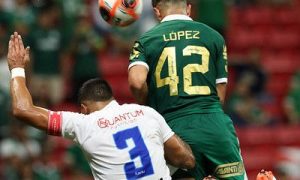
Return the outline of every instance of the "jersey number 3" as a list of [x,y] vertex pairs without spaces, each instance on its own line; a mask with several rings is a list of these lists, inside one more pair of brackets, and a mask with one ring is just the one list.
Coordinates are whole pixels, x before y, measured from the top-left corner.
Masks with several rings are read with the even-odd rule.
[[153,166],[152,165],[150,156],[147,148],[141,135],[140,131],[137,126],[133,128],[124,130],[117,133],[113,135],[114,140],[116,145],[118,149],[124,149],[128,148],[128,143],[126,142],[127,140],[132,139],[134,144],[133,148],[129,150],[129,154],[132,161],[133,160],[137,158],[140,158],[141,163],[141,167],[136,167],[135,163],[133,161],[129,162],[124,165],[124,169],[126,174],[126,178],[129,179],[137,179],[150,175],[154,174]]
[[[190,95],[209,95],[211,92],[209,86],[192,86],[192,73],[196,73],[196,72],[204,74],[209,71],[209,60],[210,52],[205,47],[197,46],[188,46],[182,50],[183,56],[190,56],[194,54],[202,56],[202,64],[190,64],[186,65],[183,69],[183,76],[184,92]],[[155,74],[157,85],[158,88],[162,87],[169,84],[170,90],[170,96],[178,96],[178,88],[179,78],[177,74],[176,61],[176,47],[165,47],[159,59],[158,63],[156,67]],[[161,73],[166,60],[168,60],[168,77],[164,78],[161,78]]]

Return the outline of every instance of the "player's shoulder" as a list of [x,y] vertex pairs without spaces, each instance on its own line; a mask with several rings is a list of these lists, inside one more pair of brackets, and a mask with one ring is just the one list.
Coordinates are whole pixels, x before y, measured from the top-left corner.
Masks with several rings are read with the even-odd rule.
[[144,105],[142,105],[134,103],[127,103],[120,105],[120,106],[127,109],[142,109],[147,111],[151,111],[152,108],[148,106]]
[[212,38],[216,38],[216,40],[223,41],[224,41],[224,39],[222,35],[217,31],[211,27],[206,24],[202,23],[203,22],[193,21],[196,24],[200,27],[201,27],[202,31],[202,33],[206,33],[208,35]]
[[143,43],[152,38],[160,34],[158,32],[160,29],[160,24],[159,24],[155,26],[141,35],[139,38],[139,42],[142,43]]
[[51,110],[50,115],[54,115],[55,117],[55,115],[59,116],[57,115],[61,116],[62,115],[64,117],[72,117],[76,119],[82,119],[87,117],[88,115],[83,114],[81,113],[68,111],[64,111],[52,112]]
[[217,31],[213,29],[213,28],[206,24],[198,21],[192,21],[195,26],[197,26],[202,29],[212,33],[217,33]]
[[[210,36],[211,38],[215,38],[218,40],[224,40],[223,36],[221,34],[211,27],[201,22],[195,21],[178,21],[174,20],[176,21],[170,21],[161,23],[155,26],[154,27],[143,34],[141,35],[139,40],[142,42],[146,41],[150,38],[152,38],[156,36],[162,34],[160,33],[166,30],[173,29],[197,29],[201,31],[201,33],[203,33]],[[171,28],[171,26],[173,27],[175,28]]]
[[130,104],[122,104],[121,107],[122,107],[129,110],[134,110],[139,111],[143,113],[148,116],[157,116],[157,114],[159,114],[157,111],[150,107],[145,105],[135,104],[136,103],[132,103]]
[[77,127],[85,127],[86,125],[85,121],[86,122],[90,122],[85,120],[90,119],[90,116],[92,115],[87,115],[75,112],[65,111],[61,111],[59,112],[50,112],[49,117],[52,118],[57,118],[62,120],[63,124],[72,124]]

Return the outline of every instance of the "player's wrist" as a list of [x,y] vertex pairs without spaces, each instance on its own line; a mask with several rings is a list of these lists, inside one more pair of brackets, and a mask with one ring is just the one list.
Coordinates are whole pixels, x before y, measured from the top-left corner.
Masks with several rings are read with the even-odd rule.
[[11,71],[11,79],[15,78],[16,77],[21,77],[25,78],[25,69],[21,67],[14,67],[16,68],[12,68]]

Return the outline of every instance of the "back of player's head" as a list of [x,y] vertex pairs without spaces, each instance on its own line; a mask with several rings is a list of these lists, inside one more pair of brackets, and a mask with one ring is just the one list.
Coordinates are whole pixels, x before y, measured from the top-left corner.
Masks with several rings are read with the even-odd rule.
[[174,5],[175,4],[177,4],[181,2],[183,3],[187,3],[187,0],[152,0],[152,6],[155,7],[160,3],[170,3]]
[[97,78],[86,81],[79,90],[79,95],[78,99],[81,104],[84,101],[95,101],[93,102],[106,101],[112,99],[113,96],[111,87],[110,86],[106,81],[98,78]]

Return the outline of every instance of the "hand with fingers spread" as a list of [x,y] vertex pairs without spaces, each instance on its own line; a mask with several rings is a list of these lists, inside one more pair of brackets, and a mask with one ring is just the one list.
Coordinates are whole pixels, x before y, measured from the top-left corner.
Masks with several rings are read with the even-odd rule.
[[210,175],[209,176],[204,178],[203,180],[216,180],[216,178]]
[[256,180],[276,180],[275,176],[273,175],[272,171],[268,171],[262,170],[258,173]]
[[22,37],[16,32],[10,37],[8,52],[7,58],[9,69],[11,70],[15,68],[25,68],[26,65],[29,61],[29,52],[30,48],[28,46],[25,50],[23,43]]

